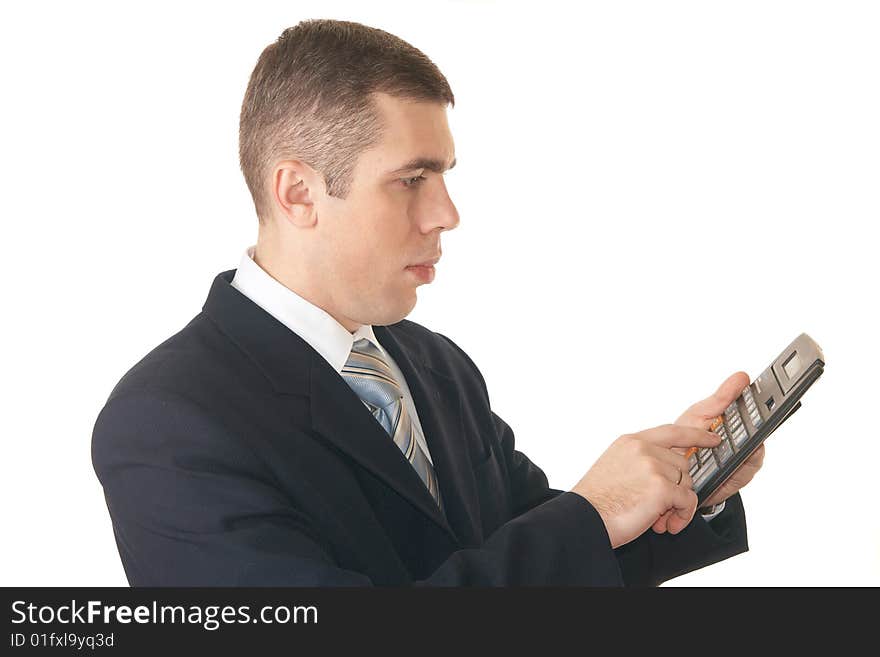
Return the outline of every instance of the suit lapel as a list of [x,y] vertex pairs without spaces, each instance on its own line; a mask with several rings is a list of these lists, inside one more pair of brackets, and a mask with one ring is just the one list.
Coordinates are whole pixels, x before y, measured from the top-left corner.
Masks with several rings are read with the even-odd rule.
[[313,428],[324,437],[394,489],[431,519],[461,545],[474,545],[478,543],[477,515],[468,501],[477,499],[472,477],[465,476],[470,471],[469,451],[463,434],[460,398],[453,381],[447,376],[422,363],[394,335],[392,327],[373,326],[376,337],[394,359],[404,376],[413,398],[431,455],[446,509],[445,517],[415,470],[386,432],[338,373],[320,355],[313,359],[310,398]]
[[[478,499],[471,474],[470,449],[465,438],[461,400],[456,384],[451,377],[426,363],[418,344],[402,331],[396,330],[396,325],[374,327],[374,333],[381,344],[394,359],[404,376],[411,393],[434,465],[446,510],[446,516],[460,544],[469,546],[480,544],[479,513],[476,500]],[[436,505],[419,478],[420,486],[435,509]]]
[[446,531],[455,536],[446,520],[417,473],[388,434],[361,401],[357,395],[323,357],[317,355],[312,362],[310,401],[313,429],[326,439],[403,496]]
[[230,285],[236,270],[228,270],[216,277],[203,309],[228,336],[254,360],[280,394],[308,395],[313,430],[395,490],[434,522],[460,545],[477,545],[479,541],[479,512],[470,463],[470,450],[464,434],[461,401],[454,380],[447,374],[425,363],[419,344],[395,325],[374,327],[374,334],[400,368],[410,389],[433,461],[446,510],[445,517],[415,470],[351,388],[320,354],[299,336]]

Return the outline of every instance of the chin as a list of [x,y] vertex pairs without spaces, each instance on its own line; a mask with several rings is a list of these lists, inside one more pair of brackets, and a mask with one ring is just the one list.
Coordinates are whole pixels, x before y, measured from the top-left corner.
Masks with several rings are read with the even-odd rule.
[[388,325],[395,324],[406,318],[412,311],[417,303],[417,298],[414,292],[411,299],[408,303],[400,305],[393,309],[390,309],[388,313],[384,313],[383,320],[380,325]]
[[418,298],[414,287],[403,288],[398,287],[390,289],[386,295],[367,297],[365,294],[364,299],[371,298],[375,301],[362,308],[364,312],[350,315],[350,317],[362,317],[361,323],[376,326],[383,326],[395,324],[406,318],[416,306]]

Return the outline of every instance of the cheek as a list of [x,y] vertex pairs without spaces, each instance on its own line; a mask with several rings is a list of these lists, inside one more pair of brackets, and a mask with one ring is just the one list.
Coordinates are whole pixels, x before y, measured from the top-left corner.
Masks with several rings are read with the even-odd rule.
[[337,269],[344,278],[349,288],[360,292],[381,291],[393,277],[395,268],[403,269],[402,265],[398,268],[398,263],[401,259],[400,253],[394,251],[396,247],[379,238],[374,234],[362,234],[359,238],[348,242],[337,251],[336,255]]
[[355,243],[351,245],[352,259],[360,263],[365,268],[364,275],[374,279],[381,279],[390,275],[393,270],[398,269],[402,270],[407,257],[412,257],[412,253],[407,253],[406,235],[399,228],[393,229],[387,224],[362,233]]
[[407,257],[414,257],[413,248],[418,254],[419,246],[414,247],[411,243],[406,209],[384,202],[380,199],[375,199],[367,206],[372,211],[368,214],[352,212],[343,224],[337,227],[342,231],[333,254],[337,270],[351,288],[356,290],[381,292],[390,285],[399,285],[399,281],[406,273],[404,269]]

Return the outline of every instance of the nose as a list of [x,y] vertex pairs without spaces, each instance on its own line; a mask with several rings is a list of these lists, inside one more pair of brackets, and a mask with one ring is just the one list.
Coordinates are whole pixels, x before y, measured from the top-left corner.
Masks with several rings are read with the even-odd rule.
[[430,225],[429,231],[439,227],[444,230],[451,230],[458,226],[460,219],[458,211],[449,194],[444,180],[442,176],[438,176],[439,184],[428,214],[429,219],[427,223]]

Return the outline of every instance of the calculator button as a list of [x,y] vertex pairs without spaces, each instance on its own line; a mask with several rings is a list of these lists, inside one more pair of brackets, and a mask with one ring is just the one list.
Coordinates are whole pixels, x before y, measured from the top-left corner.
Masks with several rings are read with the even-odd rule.
[[718,470],[718,467],[713,459],[697,473],[697,477],[694,480],[694,485],[695,487],[701,484],[709,478],[713,474]]
[[720,464],[723,465],[728,459],[734,455],[734,453],[728,441],[724,440],[719,446],[714,449],[715,456]]
[[733,441],[736,446],[739,447],[748,440],[748,435],[744,429],[738,431],[733,434]]
[[711,452],[709,448],[702,448],[696,453],[699,457],[701,465],[704,465],[708,462],[714,462]]
[[729,436],[728,442],[732,448],[734,453],[739,452],[738,448],[739,446],[734,439],[732,435],[730,438]]

